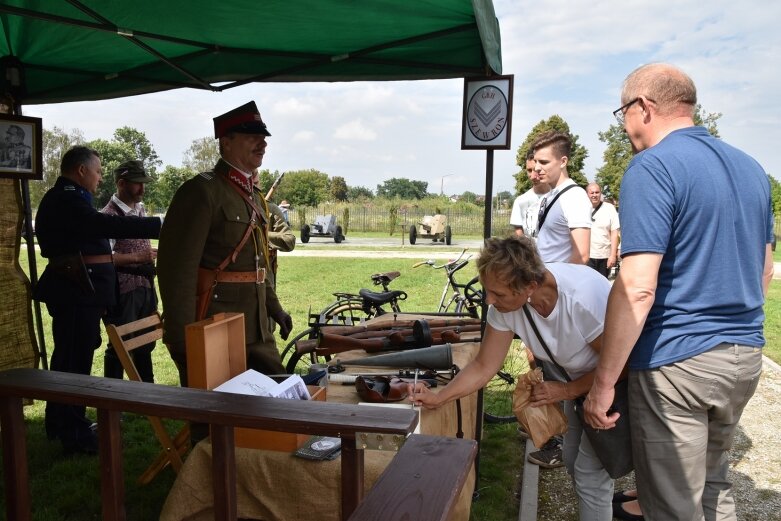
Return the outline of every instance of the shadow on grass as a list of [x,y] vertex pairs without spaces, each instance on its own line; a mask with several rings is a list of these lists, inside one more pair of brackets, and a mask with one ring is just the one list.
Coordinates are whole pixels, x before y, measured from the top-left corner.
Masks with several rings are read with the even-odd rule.
[[[32,518],[36,521],[84,521],[101,519],[100,469],[98,457],[85,455],[65,456],[59,441],[50,441],[46,438],[43,425],[43,402],[36,402],[33,406],[25,408],[28,462],[32,503]],[[125,492],[125,503],[128,521],[146,521],[158,518],[163,504],[175,478],[174,472],[169,468],[165,469],[150,483],[144,486],[138,485],[136,480],[158,454],[160,447],[148,421],[142,416],[126,413],[122,422],[122,462],[124,470]],[[5,491],[3,486],[0,502],[0,511],[5,512]],[[170,422],[170,429],[175,429],[178,422]]]

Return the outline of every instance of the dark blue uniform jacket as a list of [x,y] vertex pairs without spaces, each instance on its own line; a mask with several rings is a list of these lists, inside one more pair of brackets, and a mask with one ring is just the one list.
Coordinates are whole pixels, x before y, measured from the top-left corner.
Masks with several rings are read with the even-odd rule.
[[[141,218],[107,215],[99,212],[92,206],[92,195],[81,186],[60,175],[53,187],[42,198],[35,220],[35,230],[42,256],[52,261],[62,257],[79,253],[84,256],[111,254],[109,238],[119,239],[128,238],[158,238],[162,221],[156,217]],[[33,298],[51,304],[71,304],[75,305],[108,307],[116,303],[117,293],[116,272],[112,263],[86,264],[87,271],[95,289],[94,293],[85,290],[72,279],[47,266],[35,287]]]

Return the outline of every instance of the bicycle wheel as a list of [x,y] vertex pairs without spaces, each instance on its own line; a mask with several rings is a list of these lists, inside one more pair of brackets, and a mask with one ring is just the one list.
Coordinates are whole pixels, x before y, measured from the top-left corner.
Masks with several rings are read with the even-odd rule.
[[472,318],[480,318],[479,313],[479,307],[475,305],[463,298],[459,298],[457,302],[455,308],[455,313],[466,315]]
[[509,423],[517,421],[512,409],[512,397],[518,375],[528,367],[524,346],[519,340],[513,340],[501,370],[485,385],[483,397],[484,422],[489,423]]
[[294,371],[288,368],[291,359],[295,358],[295,362],[292,363],[291,368],[295,369],[297,362],[301,357],[296,352],[296,342],[303,339],[311,338],[315,332],[315,328],[307,328],[289,341],[283,350],[280,355],[283,366],[285,367],[288,374],[293,374]]
[[[295,348],[295,341],[305,338],[314,338],[317,332],[317,327],[311,327],[300,334],[291,341],[283,352],[283,365],[289,374],[306,374],[311,363],[326,363],[331,359],[331,355],[318,356],[314,353],[298,353]],[[356,324],[362,319],[367,317],[360,302],[352,300],[341,302],[336,302],[324,310],[319,316],[319,325],[351,325]],[[287,355],[287,362],[284,361],[284,355]]]

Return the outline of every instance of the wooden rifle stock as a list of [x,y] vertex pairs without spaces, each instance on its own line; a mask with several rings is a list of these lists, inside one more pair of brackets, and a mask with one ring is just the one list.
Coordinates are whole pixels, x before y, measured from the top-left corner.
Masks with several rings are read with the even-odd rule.
[[267,201],[269,201],[273,195],[277,188],[281,182],[283,177],[284,177],[285,173],[283,172],[272,184],[264,198]]
[[384,338],[371,338],[357,339],[350,336],[345,336],[325,334],[321,335],[314,350],[319,355],[329,355],[352,350],[361,349],[369,353],[398,350],[410,350],[448,343],[456,343],[461,342],[461,334],[454,329],[444,329],[439,332],[432,332],[431,338],[425,342],[421,342],[413,336],[403,335],[398,332],[392,334]]
[[428,323],[430,328],[450,327],[449,328],[480,325],[480,319],[472,318],[435,318],[433,319],[407,320],[397,320],[359,326],[325,326],[320,328],[320,332],[335,335],[353,335],[357,333],[363,333],[375,331],[381,331],[405,329],[411,329],[415,323],[424,320]]

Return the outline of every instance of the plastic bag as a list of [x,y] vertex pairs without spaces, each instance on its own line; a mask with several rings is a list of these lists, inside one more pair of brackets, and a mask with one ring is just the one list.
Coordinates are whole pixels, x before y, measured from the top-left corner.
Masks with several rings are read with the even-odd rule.
[[567,432],[567,420],[558,402],[538,407],[530,407],[532,387],[543,381],[542,373],[540,367],[520,375],[513,396],[513,411],[520,423],[529,434],[535,446],[540,448],[553,436]]

